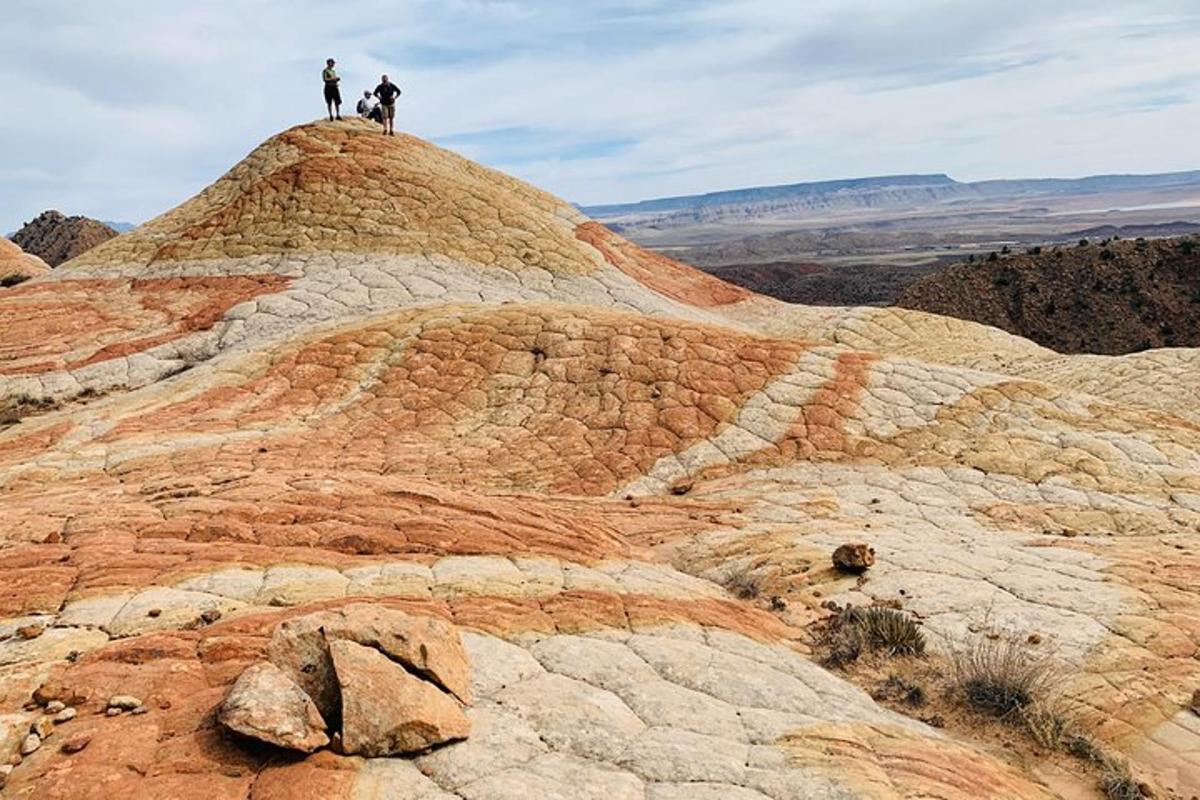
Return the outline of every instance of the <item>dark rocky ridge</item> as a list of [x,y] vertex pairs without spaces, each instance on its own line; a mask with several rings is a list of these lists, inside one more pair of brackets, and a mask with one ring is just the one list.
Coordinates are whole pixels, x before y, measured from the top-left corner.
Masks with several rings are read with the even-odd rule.
[[18,245],[26,252],[36,255],[53,268],[69,260],[118,235],[117,231],[101,222],[82,216],[67,216],[55,210],[48,210],[26,224],[12,237],[12,241]]
[[959,263],[915,282],[906,288],[896,304],[902,307],[971,320],[998,327],[1064,353],[1122,354],[1160,347],[1200,347],[1200,240],[1192,237],[1163,240],[1108,240],[1070,246],[1034,249],[1020,255],[1000,255],[971,263]]

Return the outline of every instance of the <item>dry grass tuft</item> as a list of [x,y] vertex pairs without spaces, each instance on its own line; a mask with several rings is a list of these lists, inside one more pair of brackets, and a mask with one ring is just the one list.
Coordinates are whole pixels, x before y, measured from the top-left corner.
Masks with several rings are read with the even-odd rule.
[[1040,700],[1045,701],[1054,694],[1061,677],[1049,658],[1032,655],[1018,639],[1001,637],[996,639],[979,639],[967,650],[954,654],[955,685],[969,705],[999,718],[1013,718]]
[[1108,760],[1105,764],[1100,779],[1102,792],[1110,800],[1143,800],[1153,795],[1146,792],[1143,784],[1134,777],[1126,763],[1112,760]]
[[888,656],[907,655],[922,655],[925,651],[925,638],[917,622],[904,612],[880,606],[861,608],[851,606],[842,610],[828,620],[817,638],[817,645],[825,650],[824,662],[827,666],[842,667],[857,660],[865,650],[885,651]]
[[919,626],[911,616],[901,611],[879,606],[874,606],[863,609],[852,609],[853,623],[860,628],[867,643],[872,649],[883,650],[890,655],[920,655],[924,653],[926,645],[925,638]]
[[736,597],[743,600],[755,600],[762,594],[762,579],[749,566],[734,569],[721,584]]

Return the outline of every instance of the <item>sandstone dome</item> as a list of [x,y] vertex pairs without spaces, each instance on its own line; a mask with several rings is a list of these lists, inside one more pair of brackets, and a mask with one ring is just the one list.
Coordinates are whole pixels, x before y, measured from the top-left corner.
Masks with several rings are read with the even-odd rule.
[[23,252],[20,247],[9,240],[4,238],[0,238],[0,278],[11,276],[19,276],[27,279],[43,275],[50,271],[49,266],[36,256]]
[[[1087,730],[1170,791],[1200,790],[1200,727],[1186,706],[1199,681],[1200,427],[1194,400],[1196,350],[1170,350],[1126,358],[1066,357],[987,327],[904,310],[799,308],[753,295],[630,244],[550,195],[409,136],[381,137],[368,122],[301,125],[270,139],[199,196],[28,285],[0,294],[0,392],[53,404],[1,431],[0,716],[13,731],[32,724],[31,695],[68,702],[81,713],[13,769],[8,786],[31,797],[134,797],[697,798],[1055,797],[1072,778],[1060,764],[1016,764],[982,740],[896,712],[815,659],[809,627],[831,604],[896,604],[919,618],[935,654],[996,629],[1034,638],[1060,663]],[[214,707],[283,620],[365,601],[456,623],[474,672],[471,738],[411,759],[317,755],[286,761],[231,740],[211,723]],[[869,542],[878,561],[866,576],[848,577],[828,567],[831,551],[849,539]],[[146,714],[105,716],[106,699],[123,692],[145,699]],[[734,574],[751,577],[759,597],[737,597],[726,588]],[[54,743],[69,733],[91,737],[85,750],[66,754]]]

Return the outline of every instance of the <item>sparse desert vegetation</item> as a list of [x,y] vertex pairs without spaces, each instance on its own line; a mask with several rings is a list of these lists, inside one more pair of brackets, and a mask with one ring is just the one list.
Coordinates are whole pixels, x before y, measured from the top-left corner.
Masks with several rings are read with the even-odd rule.
[[924,654],[926,645],[925,638],[918,623],[908,614],[902,611],[882,606],[858,607],[851,606],[841,610],[827,619],[817,633],[816,642],[826,664],[837,667],[854,662],[866,651],[875,651],[890,656],[918,656]]

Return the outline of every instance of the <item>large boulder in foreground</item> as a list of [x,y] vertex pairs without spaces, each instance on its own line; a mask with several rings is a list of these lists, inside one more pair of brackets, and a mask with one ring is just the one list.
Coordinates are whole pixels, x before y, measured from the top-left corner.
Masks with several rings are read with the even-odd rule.
[[325,722],[308,694],[280,668],[268,662],[261,662],[250,667],[237,679],[218,711],[218,720],[229,729],[245,736],[284,748],[310,753],[330,743]]
[[375,757],[424,751],[436,745],[468,737],[471,724],[455,699],[432,684],[411,674],[378,650],[345,640],[336,640],[328,643],[342,701],[342,747],[345,754]]
[[381,756],[425,751],[436,745],[467,737],[471,726],[462,709],[473,698],[467,655],[457,628],[440,620],[366,604],[357,604],[287,620],[276,626],[266,654],[270,660],[250,667],[236,681],[218,711],[219,721],[230,730],[287,749],[310,753],[330,743],[330,731],[341,730],[342,753]]
[[270,660],[282,668],[310,695],[325,718],[332,721],[337,719],[339,690],[326,643],[341,640],[350,641],[376,650],[451,694],[464,704],[472,703],[469,663],[459,633],[454,626],[434,618],[410,615],[401,611],[367,604],[354,604],[336,610],[315,613],[283,622],[275,629],[268,651]]

